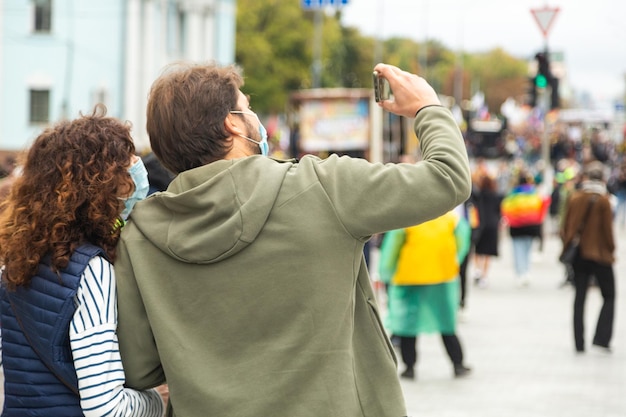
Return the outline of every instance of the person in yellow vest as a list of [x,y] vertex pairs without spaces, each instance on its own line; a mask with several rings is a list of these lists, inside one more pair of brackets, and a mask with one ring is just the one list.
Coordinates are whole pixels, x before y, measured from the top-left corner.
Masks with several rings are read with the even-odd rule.
[[400,376],[410,379],[416,378],[414,369],[417,358],[417,335],[431,333],[441,333],[444,346],[453,364],[455,377],[467,376],[471,369],[464,365],[462,348],[456,333],[457,310],[459,299],[459,266],[469,252],[471,231],[468,222],[454,211],[450,211],[442,216],[416,226],[391,231],[385,234],[381,248],[379,271],[382,280],[388,284],[388,311],[385,326],[395,338],[399,339],[402,358],[406,368]]

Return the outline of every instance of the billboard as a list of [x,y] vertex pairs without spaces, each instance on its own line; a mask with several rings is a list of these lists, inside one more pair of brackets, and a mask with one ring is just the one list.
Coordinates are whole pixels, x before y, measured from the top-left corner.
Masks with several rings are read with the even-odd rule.
[[333,94],[320,94],[313,97],[299,97],[298,119],[299,123],[299,149],[304,152],[368,150],[370,141],[370,110],[371,92],[368,90],[362,94]]

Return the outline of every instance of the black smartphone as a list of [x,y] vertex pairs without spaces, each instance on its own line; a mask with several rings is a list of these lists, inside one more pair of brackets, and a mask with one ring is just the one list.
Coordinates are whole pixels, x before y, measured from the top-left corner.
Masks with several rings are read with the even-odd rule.
[[378,102],[389,99],[391,92],[388,80],[381,76],[379,74],[376,70],[373,73],[373,80],[375,101]]

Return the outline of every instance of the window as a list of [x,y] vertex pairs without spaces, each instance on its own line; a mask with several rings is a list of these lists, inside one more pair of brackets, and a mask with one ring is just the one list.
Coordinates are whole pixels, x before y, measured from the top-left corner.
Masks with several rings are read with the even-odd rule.
[[51,31],[52,0],[34,0],[34,31],[47,33]]
[[31,88],[30,93],[30,123],[49,123],[49,101],[50,91],[40,89],[36,90]]

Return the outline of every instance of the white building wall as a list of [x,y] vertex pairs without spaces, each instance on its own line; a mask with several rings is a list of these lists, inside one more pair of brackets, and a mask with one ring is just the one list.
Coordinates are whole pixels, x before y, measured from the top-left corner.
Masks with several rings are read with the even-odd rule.
[[142,76],[141,67],[142,60],[139,51],[141,51],[142,22],[141,11],[141,0],[127,0],[125,43],[124,57],[125,55],[124,76],[124,86],[123,90],[124,104],[123,111],[124,117],[128,120],[133,121],[133,131],[139,126],[135,124],[140,118],[142,99],[141,98],[142,90],[139,83],[134,80],[140,80]]
[[3,56],[0,74],[2,123],[0,127],[0,150],[23,150],[45,126],[29,123],[29,90],[34,87],[50,88],[50,121],[54,122],[64,117],[76,118],[80,112],[87,113],[93,109],[95,97],[106,97],[106,103],[111,116],[121,116],[120,88],[122,63],[119,51],[122,43],[123,29],[121,18],[123,11],[123,0],[110,0],[106,2],[67,0],[54,0],[50,33],[33,33],[33,2],[28,0],[4,0],[2,4],[2,44]]
[[86,113],[92,110],[96,99],[105,97],[109,115],[130,121],[138,150],[147,150],[149,142],[145,129],[145,112],[150,86],[166,64],[175,60],[189,60],[201,62],[216,61],[222,64],[234,63],[235,33],[235,0],[110,0],[99,2],[88,0],[53,0],[52,31],[48,34],[33,33],[33,0],[0,0],[0,150],[23,150],[45,126],[29,123],[29,89],[36,85],[50,88],[50,123],[65,117],[74,118],[81,112]]
[[215,22],[216,26],[214,40],[216,46],[214,56],[216,62],[222,65],[227,65],[235,62],[236,32],[236,0],[219,0],[216,5]]

